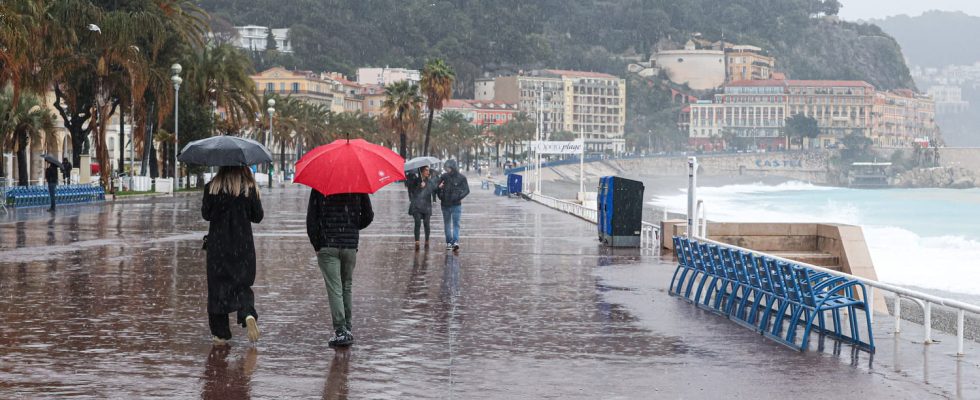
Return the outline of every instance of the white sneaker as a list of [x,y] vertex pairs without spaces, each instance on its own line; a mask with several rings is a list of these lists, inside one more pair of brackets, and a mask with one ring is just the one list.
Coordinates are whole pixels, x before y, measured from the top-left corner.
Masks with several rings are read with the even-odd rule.
[[260,333],[257,324],[257,322],[254,317],[250,315],[245,318],[248,339],[249,338],[251,342],[256,342],[259,338]]
[[452,250],[453,248],[453,244],[451,243],[447,243],[446,248],[446,250]]

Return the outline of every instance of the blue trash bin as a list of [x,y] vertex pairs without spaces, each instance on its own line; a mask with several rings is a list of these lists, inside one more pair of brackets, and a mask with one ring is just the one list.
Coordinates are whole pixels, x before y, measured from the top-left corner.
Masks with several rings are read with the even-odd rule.
[[507,178],[507,187],[509,194],[513,194],[522,193],[522,176],[517,174],[509,174]]

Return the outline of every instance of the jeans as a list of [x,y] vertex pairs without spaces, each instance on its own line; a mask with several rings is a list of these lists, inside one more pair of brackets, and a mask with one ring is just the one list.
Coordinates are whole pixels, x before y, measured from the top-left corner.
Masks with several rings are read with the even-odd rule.
[[335,333],[345,330],[352,331],[351,319],[352,315],[351,307],[352,303],[352,277],[356,262],[357,249],[323,248],[317,252],[317,261],[325,282],[328,294],[328,299],[331,311],[332,324]]
[[57,183],[48,183],[48,188],[51,205],[50,204],[50,209],[55,209],[56,203],[56,191]]
[[442,206],[442,210],[444,221],[444,227],[447,244],[456,244],[459,240],[459,235],[461,212],[461,205],[455,206]]
[[414,238],[417,243],[420,239],[420,229],[424,224],[425,238],[426,242],[428,242],[430,237],[430,222],[431,214],[413,213],[414,223]]

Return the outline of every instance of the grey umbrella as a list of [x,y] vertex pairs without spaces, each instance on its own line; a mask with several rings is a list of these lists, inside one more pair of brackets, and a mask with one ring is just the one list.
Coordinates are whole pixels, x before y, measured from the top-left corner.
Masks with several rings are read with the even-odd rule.
[[191,142],[184,147],[178,158],[182,163],[211,166],[248,166],[272,161],[272,156],[269,150],[259,142],[249,139],[232,136],[221,135]]
[[414,158],[405,162],[404,170],[409,171],[420,168],[423,166],[427,166],[440,163],[442,161],[437,158],[426,156]]
[[46,161],[58,167],[59,168],[63,168],[62,164],[58,159],[53,156],[49,154],[42,154],[41,157]]

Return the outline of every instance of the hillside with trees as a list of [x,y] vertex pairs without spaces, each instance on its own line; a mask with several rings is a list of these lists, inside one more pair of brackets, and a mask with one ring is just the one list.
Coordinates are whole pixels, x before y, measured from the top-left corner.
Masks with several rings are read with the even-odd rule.
[[[896,41],[876,26],[837,21],[836,14],[841,4],[836,0],[543,0],[531,2],[520,0],[400,0],[258,0],[246,2],[231,0],[203,0],[198,3],[215,17],[213,24],[228,29],[235,25],[255,24],[277,28],[288,27],[294,54],[268,59],[268,55],[258,55],[257,70],[276,63],[295,69],[336,71],[353,74],[358,66],[397,66],[421,69],[427,60],[442,58],[455,70],[454,97],[473,97],[473,81],[485,73],[502,74],[537,68],[557,68],[604,72],[624,76],[628,62],[647,59],[658,48],[680,45],[695,34],[705,39],[757,45],[777,58],[777,68],[795,79],[863,79],[882,89],[915,87]],[[659,83],[629,78],[627,140],[637,145],[659,142],[673,143],[684,138],[668,130],[675,125],[677,106],[670,103],[669,90]]]

